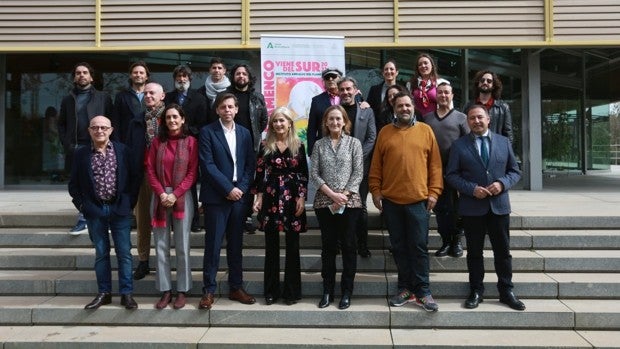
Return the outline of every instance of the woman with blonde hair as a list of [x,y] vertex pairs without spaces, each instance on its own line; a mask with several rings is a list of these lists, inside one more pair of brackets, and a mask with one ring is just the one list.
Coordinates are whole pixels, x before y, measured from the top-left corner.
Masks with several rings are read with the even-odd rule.
[[356,138],[349,135],[351,128],[351,123],[345,110],[339,105],[327,107],[322,120],[324,137],[320,139],[315,143],[311,158],[311,179],[318,189],[314,201],[314,207],[321,231],[322,250],[321,254],[322,266],[321,275],[323,279],[323,295],[318,305],[319,308],[325,308],[333,301],[334,297],[336,266],[336,258],[339,240],[341,244],[343,269],[340,283],[342,297],[338,307],[346,310],[350,305],[356,271],[357,260],[356,237],[356,224],[362,212],[362,203],[359,191],[359,187],[363,177],[363,153],[360,141]]
[[[259,229],[265,231],[264,296],[267,305],[273,304],[281,296],[287,305],[295,304],[301,297],[301,274],[300,267],[299,234],[306,231],[305,199],[307,195],[308,171],[305,148],[296,133],[291,111],[283,106],[274,110],[269,117],[267,135],[258,152],[255,180],[252,191],[255,195],[254,211],[258,213]],[[280,285],[279,244],[279,233],[285,233],[286,254],[284,282]]]

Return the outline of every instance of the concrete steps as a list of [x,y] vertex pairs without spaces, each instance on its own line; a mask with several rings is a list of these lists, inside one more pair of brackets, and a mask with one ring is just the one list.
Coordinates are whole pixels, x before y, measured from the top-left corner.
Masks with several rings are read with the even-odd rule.
[[[244,270],[245,288],[259,300],[256,305],[245,305],[227,300],[226,250],[222,250],[221,270],[218,275],[219,289],[214,307],[209,311],[197,309],[202,283],[203,233],[191,233],[191,263],[193,271],[193,291],[184,310],[155,310],[152,305],[160,298],[155,286],[154,272],[134,284],[139,310],[129,311],[118,305],[119,297],[114,297],[112,305],[88,312],[83,309],[97,291],[93,269],[94,253],[88,235],[70,236],[65,230],[74,220],[73,211],[53,215],[0,215],[0,348],[13,348],[235,348],[247,346],[270,348],[309,348],[329,346],[336,348],[372,348],[376,347],[441,348],[620,348],[620,230],[615,217],[586,217],[582,220],[564,217],[512,217],[511,243],[513,259],[515,291],[528,307],[524,312],[516,312],[498,302],[492,258],[486,258],[485,301],[478,309],[464,309],[462,304],[468,293],[466,258],[436,257],[432,253],[442,242],[434,229],[429,236],[429,251],[431,255],[431,288],[440,308],[438,313],[427,313],[412,303],[400,308],[388,307],[387,298],[396,291],[396,268],[389,252],[389,237],[381,228],[378,215],[372,213],[369,242],[373,255],[367,259],[359,258],[352,307],[342,312],[335,304],[323,310],[316,307],[323,287],[320,272],[320,234],[311,214],[311,230],[301,235],[302,299],[298,304],[287,306],[280,302],[270,306],[265,305],[262,296],[264,252],[264,234],[244,235]],[[131,237],[135,245],[135,231]],[[492,256],[490,249],[484,255]]]

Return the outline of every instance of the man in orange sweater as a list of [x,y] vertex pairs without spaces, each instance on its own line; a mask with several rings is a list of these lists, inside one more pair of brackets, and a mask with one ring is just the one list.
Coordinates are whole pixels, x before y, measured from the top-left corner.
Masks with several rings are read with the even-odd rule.
[[372,194],[373,203],[384,215],[391,242],[393,254],[398,271],[398,293],[390,299],[390,306],[400,306],[413,302],[430,312],[438,311],[438,307],[431,294],[429,284],[429,260],[427,246],[428,241],[429,215],[443,189],[442,166],[439,148],[432,129],[426,124],[416,122],[412,100],[409,94],[399,93],[394,97],[395,123],[382,128],[376,142],[369,175],[369,189]]

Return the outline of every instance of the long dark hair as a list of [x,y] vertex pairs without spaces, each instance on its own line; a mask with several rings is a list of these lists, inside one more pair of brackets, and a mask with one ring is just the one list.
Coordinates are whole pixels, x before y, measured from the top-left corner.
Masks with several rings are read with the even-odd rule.
[[175,109],[183,119],[185,121],[181,128],[181,133],[180,138],[184,138],[189,135],[189,131],[186,117],[184,112],[181,106],[175,103],[171,103],[165,107],[161,115],[160,114],[160,119],[159,132],[158,137],[161,142],[164,142],[168,140],[170,135],[168,127],[166,123],[166,112],[171,109]]
[[493,84],[492,95],[493,99],[497,100],[501,98],[503,87],[501,80],[498,75],[493,72],[489,70],[481,70],[476,73],[473,79],[472,97],[475,99],[477,98],[480,92],[478,85],[481,78],[486,74],[492,75],[493,80]]
[[388,93],[389,91],[394,89],[398,91],[398,93],[406,93],[408,92],[406,88],[400,85],[397,84],[389,86],[386,90],[383,100],[381,104],[381,113],[383,113],[386,111],[393,112],[393,108],[391,104],[388,101]]

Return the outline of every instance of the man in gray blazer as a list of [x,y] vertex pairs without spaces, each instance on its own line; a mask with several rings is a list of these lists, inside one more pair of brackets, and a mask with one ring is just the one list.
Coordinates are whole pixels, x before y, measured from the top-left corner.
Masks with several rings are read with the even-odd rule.
[[451,148],[445,180],[460,193],[458,213],[462,216],[467,244],[467,262],[469,274],[470,294],[464,305],[470,309],[476,308],[483,300],[484,287],[483,282],[484,275],[483,252],[485,236],[488,232],[494,255],[494,264],[498,279],[497,286],[501,302],[516,310],[525,310],[525,305],[513,294],[512,271],[512,257],[510,253],[509,216],[511,211],[508,190],[520,180],[521,175],[509,139],[489,130],[490,117],[485,107],[481,105],[474,105],[467,111],[467,120],[471,133],[460,138],[454,142]]
[[370,257],[371,254],[367,246],[368,229],[367,226],[368,219],[366,203],[368,192],[368,176],[372,154],[376,138],[376,127],[374,114],[371,108],[362,109],[356,99],[356,95],[359,93],[356,80],[351,77],[343,77],[338,83],[338,87],[340,98],[340,104],[345,110],[352,124],[351,130],[351,135],[359,140],[362,144],[364,167],[363,178],[359,190],[363,206],[361,218],[358,222],[357,229],[357,246],[358,254],[365,258]]

